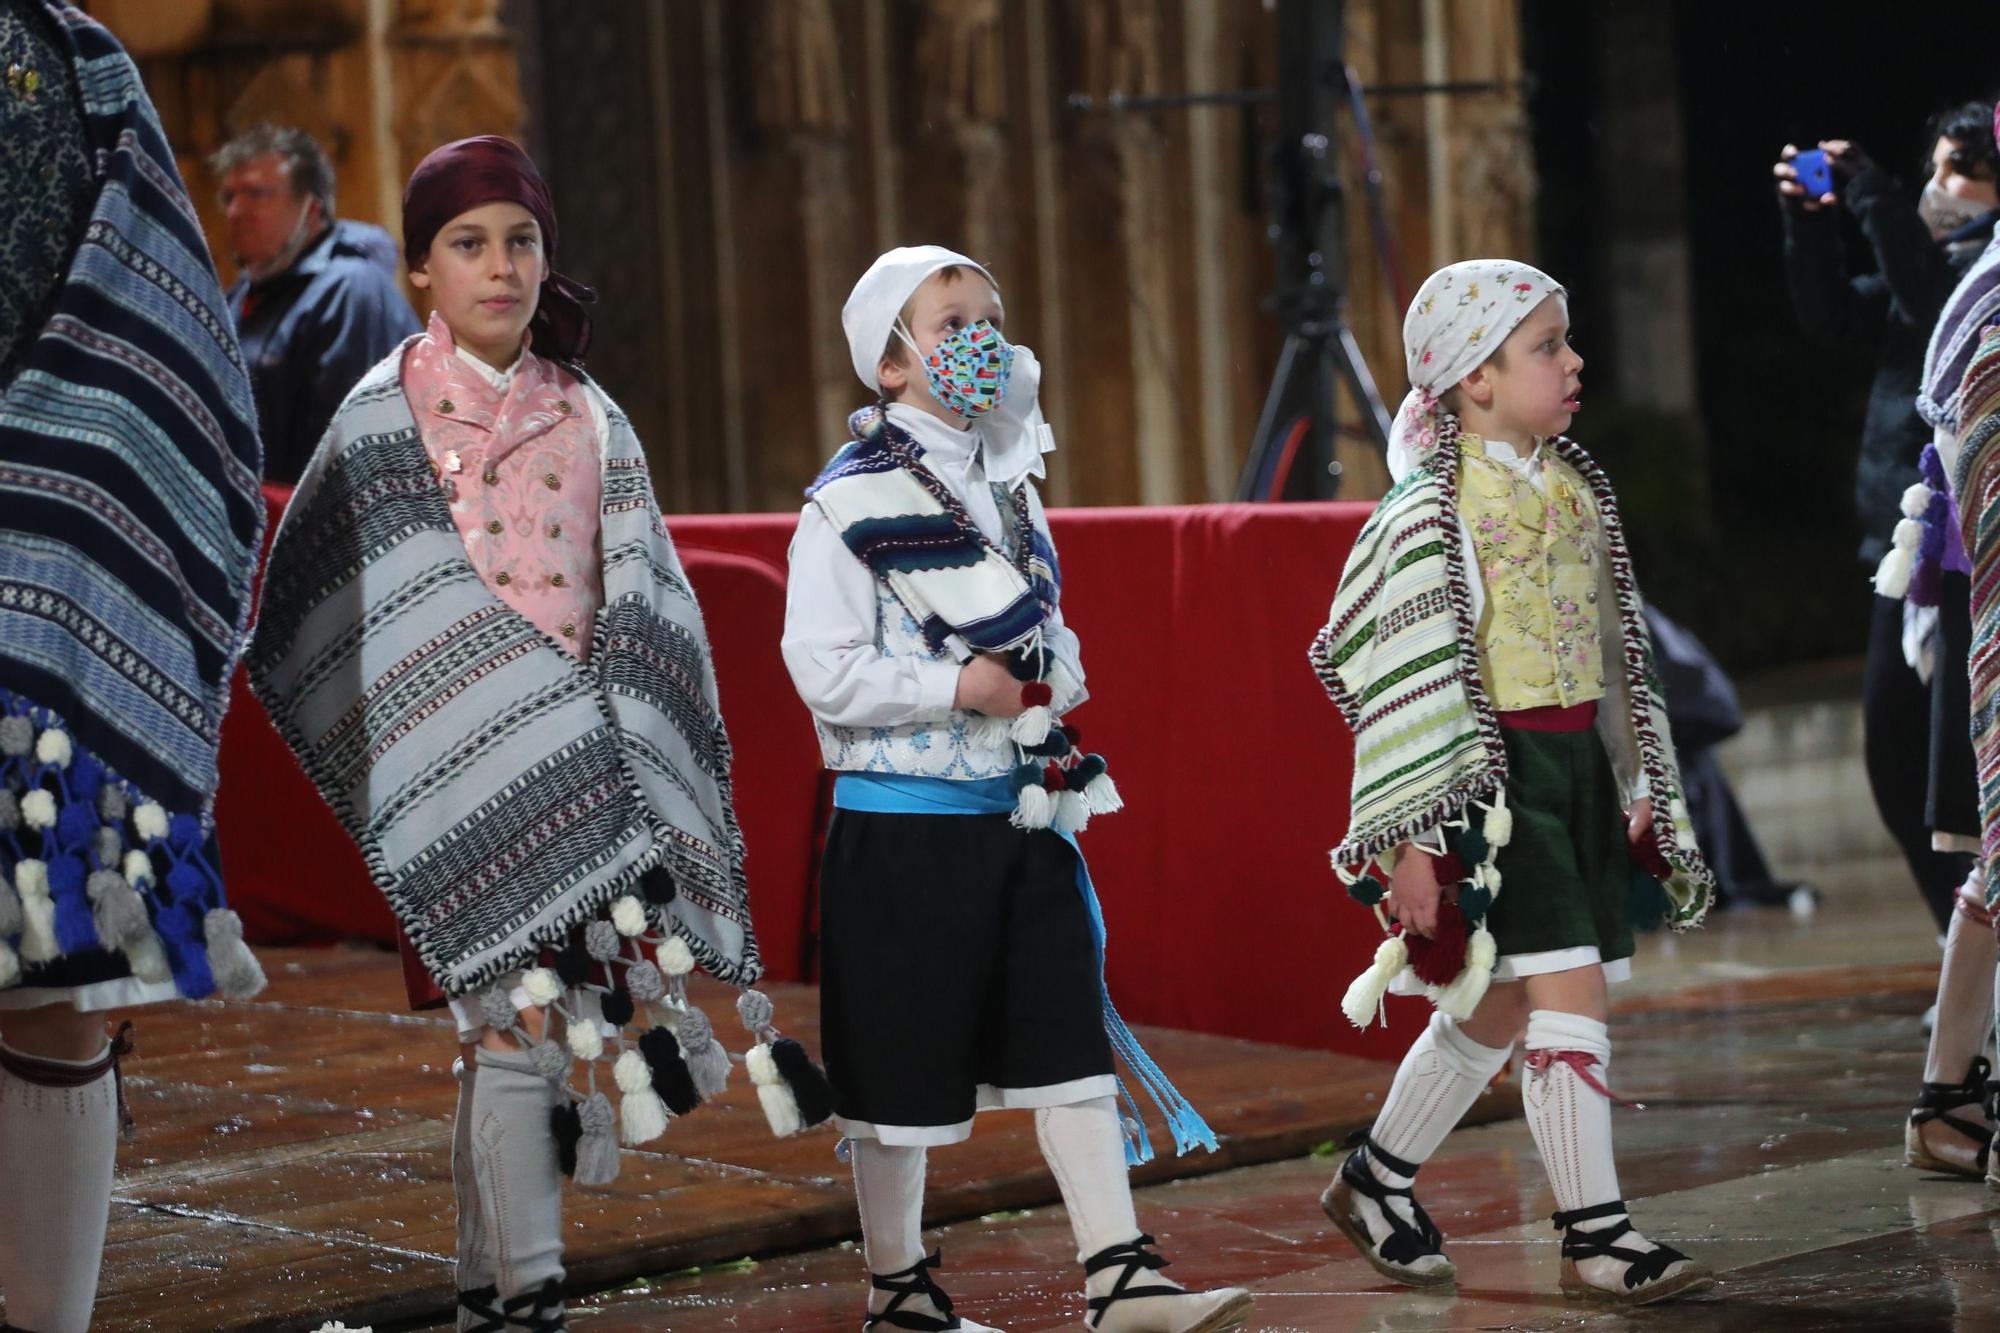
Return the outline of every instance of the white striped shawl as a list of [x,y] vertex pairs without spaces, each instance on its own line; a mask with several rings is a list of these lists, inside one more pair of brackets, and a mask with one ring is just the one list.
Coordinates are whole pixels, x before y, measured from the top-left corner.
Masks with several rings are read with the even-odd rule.
[[587,667],[499,599],[475,573],[433,475],[400,381],[401,347],[368,373],[342,406],[292,499],[276,537],[249,662],[252,685],[316,785],[364,853],[374,878],[431,973],[450,995],[468,994],[559,942],[660,866],[670,873],[676,897],[648,908],[654,924],[679,933],[706,971],[745,986],[762,972],[748,914],[742,843],[731,799],[730,756],[704,627],[653,495],[640,445],[623,413],[610,409],[602,484],[603,603]]
[[[1473,800],[1488,802],[1507,782],[1508,766],[1499,724],[1482,681],[1457,509],[1458,440],[1449,430],[1428,458],[1385,496],[1360,533],[1345,565],[1326,625],[1313,640],[1310,663],[1355,736],[1355,763],[1348,832],[1330,856],[1337,866],[1359,867],[1464,813]],[[1600,512],[1619,619],[1605,631],[1623,666],[1623,681],[1607,678],[1607,706],[1619,707],[1652,800],[1655,833],[1674,874],[1666,887],[1672,909],[1668,923],[1679,930],[1698,924],[1708,907],[1714,880],[1694,840],[1614,494],[1604,474],[1579,445],[1556,436],[1547,445],[1590,484]]]

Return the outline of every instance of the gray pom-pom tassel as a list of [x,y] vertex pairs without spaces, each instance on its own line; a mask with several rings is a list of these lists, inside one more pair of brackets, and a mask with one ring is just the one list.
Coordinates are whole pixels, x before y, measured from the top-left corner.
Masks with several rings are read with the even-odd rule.
[[641,961],[631,965],[625,973],[626,989],[634,1001],[644,1003],[660,1001],[665,995],[665,982],[657,966],[649,961]]
[[129,797],[123,789],[115,785],[107,785],[99,790],[97,803],[99,815],[107,824],[120,824],[127,817],[130,807]]
[[519,1021],[519,1012],[506,990],[496,987],[481,994],[479,998],[482,1016],[486,1025],[498,1034],[510,1033]]
[[561,1085],[567,1075],[572,1057],[564,1044],[553,1040],[545,1040],[528,1044],[526,1051],[530,1064],[538,1075],[554,1084]]
[[679,1019],[678,1035],[683,1055],[697,1089],[705,1099],[719,1095],[726,1089],[730,1060],[726,1050],[714,1037],[711,1022],[700,1009],[691,1009]]
[[12,831],[18,829],[21,823],[21,816],[18,799],[12,791],[0,786],[0,831]]
[[0,719],[0,755],[21,756],[29,753],[34,743],[34,726],[28,718],[19,716],[8,716]]
[[217,907],[206,914],[204,924],[210,967],[219,991],[229,998],[246,999],[260,992],[266,985],[265,973],[244,940],[242,923],[235,911]]
[[616,1131],[616,1115],[610,1100],[603,1092],[594,1092],[581,1103],[579,1110],[583,1133],[578,1145],[577,1164],[574,1179],[578,1186],[599,1187],[611,1184],[619,1175],[620,1157]]
[[92,906],[93,919],[99,938],[110,947],[121,948],[139,941],[152,932],[150,915],[141,896],[116,871],[98,871],[90,875],[86,887]]
[[590,922],[584,929],[584,943],[586,951],[591,957],[600,961],[607,961],[617,956],[621,948],[621,938],[613,924],[608,921],[599,920]]
[[745,990],[739,997],[737,1004],[738,1015],[744,1027],[753,1034],[760,1034],[772,1025],[775,1015],[775,1004],[767,995],[755,990]]
[[116,828],[100,827],[92,838],[92,851],[97,863],[107,869],[115,869],[121,864],[123,849],[123,840]]
[[0,936],[11,937],[19,935],[23,930],[25,922],[20,897],[4,875],[0,875]]

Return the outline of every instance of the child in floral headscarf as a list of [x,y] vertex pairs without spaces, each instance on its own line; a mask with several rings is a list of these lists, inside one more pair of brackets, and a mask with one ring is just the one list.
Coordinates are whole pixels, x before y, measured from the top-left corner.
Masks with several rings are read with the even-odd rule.
[[1612,490],[1590,457],[1561,435],[1579,409],[1581,358],[1570,348],[1565,291],[1545,274],[1513,260],[1458,263],[1428,278],[1405,317],[1405,351],[1412,390],[1397,416],[1388,460],[1396,483],[1358,537],[1311,661],[1356,736],[1351,828],[1332,860],[1351,893],[1394,929],[1344,1000],[1349,1019],[1365,1027],[1390,988],[1429,995],[1438,1011],[1403,1061],[1380,1115],[1321,1200],[1328,1215],[1379,1272],[1415,1287],[1449,1285],[1456,1274],[1411,1187],[1419,1169],[1525,1036],[1527,1113],[1559,1207],[1565,1295],[1625,1305],[1644,1304],[1708,1284],[1704,1267],[1633,1230],[1620,1195],[1611,1146],[1606,983],[1629,976],[1635,900],[1650,900],[1680,930],[1700,922],[1712,880],[1695,849]]

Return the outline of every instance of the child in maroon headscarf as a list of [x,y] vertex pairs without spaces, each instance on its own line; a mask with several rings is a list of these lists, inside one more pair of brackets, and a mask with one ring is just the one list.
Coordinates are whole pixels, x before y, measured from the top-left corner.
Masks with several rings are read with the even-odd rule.
[[[251,669],[256,687],[303,764],[359,845],[405,931],[406,976],[420,1008],[448,999],[462,1048],[453,1168],[458,1204],[459,1329],[563,1328],[560,1174],[601,1185],[617,1173],[618,1143],[642,1144],[724,1084],[730,1059],[684,991],[694,966],[746,986],[762,972],[749,921],[729,763],[705,633],[647,479],[643,452],[628,423],[576,367],[589,342],[588,291],[553,271],[557,226],[547,185],[513,143],[489,135],[442,146],[415,169],[403,205],[410,279],[435,305],[428,324],[351,392],[304,476],[275,544]],[[746,1063],[773,1131],[787,1134],[830,1114],[830,1094],[798,1045],[776,1036],[769,999],[745,991],[738,1013],[759,1042]],[[597,1062],[612,1059],[620,1111],[599,1088]]]

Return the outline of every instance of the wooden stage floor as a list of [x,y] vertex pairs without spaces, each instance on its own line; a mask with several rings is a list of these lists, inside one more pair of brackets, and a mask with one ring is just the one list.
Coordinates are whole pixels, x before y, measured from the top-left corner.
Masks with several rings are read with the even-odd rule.
[[[110,1330],[311,1329],[334,1317],[352,1326],[437,1321],[451,1309],[454,1211],[449,1165],[455,1043],[448,1018],[408,1012],[394,955],[340,949],[261,951],[272,985],[255,1003],[175,1004],[137,1013],[139,1052],[125,1067],[139,1135],[121,1148],[96,1328]],[[652,1152],[628,1154],[621,1178],[604,1192],[566,1188],[567,1258],[572,1286],[581,1291],[733,1259],[820,1247],[858,1233],[850,1186],[830,1129],[774,1141],[740,1069],[727,1095],[673,1126]],[[1187,1033],[1145,1030],[1147,1046],[1221,1135],[1223,1151],[1158,1161],[1135,1174],[1141,1185],[1296,1156],[1369,1122],[1392,1072],[1389,1064]],[[1037,1151],[1029,1115],[984,1116],[970,1144],[933,1154],[928,1216],[938,1223],[1045,1204],[1059,1197]],[[816,1051],[816,997],[807,987],[774,987],[780,1025]],[[738,1032],[726,990],[698,991],[721,1033]],[[1483,1098],[1475,1120],[1518,1114],[1518,1098],[1504,1093]]]

